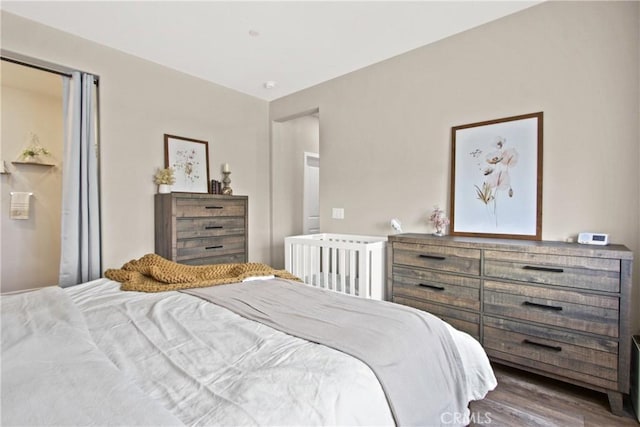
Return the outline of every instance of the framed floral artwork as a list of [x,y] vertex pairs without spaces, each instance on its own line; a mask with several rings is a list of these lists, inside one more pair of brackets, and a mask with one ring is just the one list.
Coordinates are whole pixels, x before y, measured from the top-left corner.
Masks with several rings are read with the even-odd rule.
[[208,193],[209,173],[209,164],[208,142],[166,134],[164,135],[165,149],[165,168],[170,167],[174,169],[175,182],[172,187],[172,191],[179,192]]
[[452,159],[450,227],[450,235],[541,240],[543,124],[543,112],[529,114],[452,127]]

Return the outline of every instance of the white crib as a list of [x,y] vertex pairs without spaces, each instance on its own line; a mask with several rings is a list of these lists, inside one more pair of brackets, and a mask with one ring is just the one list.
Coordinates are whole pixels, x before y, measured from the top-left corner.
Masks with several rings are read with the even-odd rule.
[[322,233],[309,235],[291,236],[285,238],[285,266],[286,270],[297,276],[305,283],[342,293],[380,300],[384,299],[385,277],[385,255],[387,238],[379,236],[366,236]]

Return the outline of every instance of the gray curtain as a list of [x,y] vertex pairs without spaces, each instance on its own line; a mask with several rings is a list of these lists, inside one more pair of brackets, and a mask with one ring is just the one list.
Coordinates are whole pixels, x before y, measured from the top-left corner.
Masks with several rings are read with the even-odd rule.
[[64,77],[64,137],[62,185],[61,254],[59,286],[66,287],[96,279],[101,277],[101,252],[98,157],[97,98],[97,86],[93,75],[74,71],[71,78]]

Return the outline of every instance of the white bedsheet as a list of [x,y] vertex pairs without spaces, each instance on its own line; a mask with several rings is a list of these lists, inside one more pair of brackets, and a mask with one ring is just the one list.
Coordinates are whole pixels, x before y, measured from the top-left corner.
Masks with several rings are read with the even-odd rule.
[[147,396],[121,373],[95,345],[82,316],[62,289],[54,286],[37,291],[1,297],[2,327],[1,426],[28,426],[51,425],[60,426],[93,425],[99,426],[114,425],[142,426],[181,425],[180,421],[158,403]]
[[[89,328],[99,348],[130,378],[144,391],[159,402],[187,425],[393,425],[393,420],[383,392],[373,372],[362,362],[335,350],[284,334],[266,326],[245,319],[225,309],[197,298],[177,292],[150,294],[120,291],[118,282],[102,279],[65,290],[84,314]],[[482,397],[497,384],[487,358],[479,343],[466,334],[450,328],[467,372],[471,401]]]

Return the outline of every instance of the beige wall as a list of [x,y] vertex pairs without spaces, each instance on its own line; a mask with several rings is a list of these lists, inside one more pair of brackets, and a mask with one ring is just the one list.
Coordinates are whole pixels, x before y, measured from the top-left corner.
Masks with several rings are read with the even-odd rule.
[[[278,100],[267,103],[2,12],[2,48],[94,73],[101,76],[102,162],[105,267],[113,267],[153,249],[153,171],[163,163],[162,134],[170,133],[209,141],[212,179],[223,162],[231,163],[233,192],[250,196],[250,258],[254,261],[269,260],[269,121],[320,108],[321,117],[321,225],[322,231],[388,235],[390,217],[401,218],[405,231],[430,232],[426,217],[434,204],[449,206],[450,128],[457,125],[537,111],[545,112],[544,146],[543,239],[560,240],[584,230],[609,232],[614,242],[624,243],[638,254],[640,249],[640,135],[639,4],[635,2],[549,2]],[[636,286],[633,304],[636,330],[640,329],[640,286]],[[344,207],[345,220],[331,220],[331,207]],[[640,262],[635,262],[634,275],[638,279]]]
[[[2,256],[0,260],[0,290],[4,292],[58,284],[60,253],[61,167],[63,139],[62,100],[62,81],[60,76],[1,61],[0,68],[2,74],[1,111],[2,130],[1,135],[2,155],[0,159],[6,161],[9,174],[2,175],[0,190],[1,203],[0,220]],[[37,135],[41,146],[48,149],[52,155],[42,158],[43,162],[55,164],[55,167],[11,164],[15,160],[22,160],[21,152],[30,146],[32,133]],[[33,193],[30,202],[30,214],[27,220],[10,219],[10,209],[11,191]]]
[[256,262],[269,261],[269,183],[268,166],[269,146],[268,103],[263,101],[50,28],[2,11],[1,41],[3,49],[100,75],[101,169],[103,229],[103,268],[118,267],[127,261],[154,250],[153,196],[156,190],[152,177],[156,168],[164,164],[163,133],[209,141],[211,179],[221,179],[220,164],[229,163],[233,172],[231,176],[234,194],[249,196],[249,259]]
[[[389,235],[389,219],[399,217],[406,232],[432,232],[426,218],[434,204],[449,206],[451,146],[450,131],[453,126],[544,110],[543,240],[562,240],[583,230],[610,233],[612,240],[640,253],[639,82],[639,2],[549,2],[272,102],[269,110],[272,119],[319,107],[322,162],[321,187],[321,230],[327,232]],[[636,332],[640,327],[640,286],[636,283],[633,299]],[[345,207],[345,220],[331,220],[331,207]],[[640,281],[639,260],[634,267],[636,282]]]
[[272,188],[273,212],[272,233],[273,237],[272,254],[271,262],[274,268],[284,268],[284,237],[303,234],[304,156],[305,152],[319,153],[319,118],[311,114],[291,119],[272,123]]

